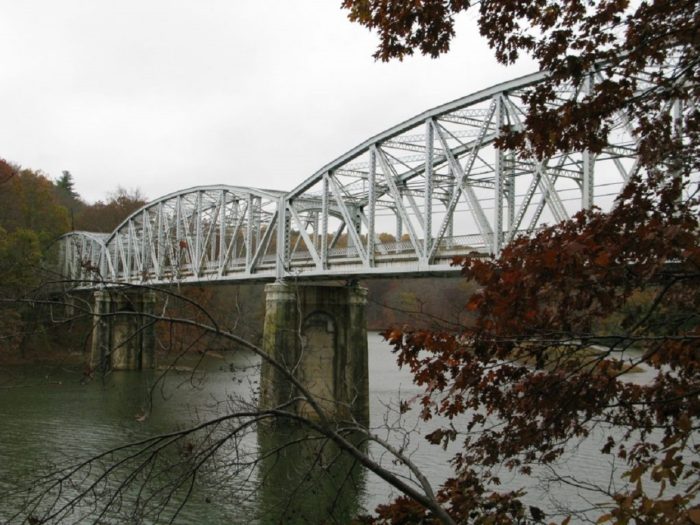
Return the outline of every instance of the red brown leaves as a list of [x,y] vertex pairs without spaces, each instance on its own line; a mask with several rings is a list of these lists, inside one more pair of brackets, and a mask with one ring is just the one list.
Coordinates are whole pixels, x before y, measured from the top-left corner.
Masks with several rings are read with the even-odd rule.
[[[615,455],[629,466],[631,485],[610,495],[609,510],[599,522],[685,523],[700,520],[696,507],[690,507],[700,491],[699,445],[691,439],[700,427],[700,236],[698,190],[682,183],[700,171],[700,73],[698,56],[700,27],[697,0],[603,1],[500,0],[479,3],[479,26],[501,63],[512,63],[522,52],[533,56],[550,75],[549,80],[532,87],[523,97],[527,115],[523,129],[504,129],[495,146],[517,150],[521,157],[547,159],[557,152],[582,151],[605,154],[608,134],[623,119],[638,146],[638,168],[610,213],[586,211],[561,224],[541,230],[533,239],[514,239],[497,260],[470,258],[455,261],[480,290],[467,300],[466,309],[475,314],[474,324],[452,337],[410,330],[392,338],[400,363],[409,365],[417,383],[426,389],[421,402],[425,418],[437,413],[464,422],[463,452],[455,457],[456,476],[443,485],[440,496],[456,520],[471,523],[514,523],[527,519],[517,494],[492,494],[487,486],[494,479],[485,465],[501,465],[527,473],[532,462],[555,462],[567,441],[589,434],[594,421],[622,430],[602,443],[600,453]],[[384,60],[409,54],[416,48],[433,56],[446,50],[454,30],[454,17],[469,7],[469,2],[344,0],[352,19],[380,33],[380,44],[376,56]],[[669,485],[684,477],[691,480],[676,497],[645,492],[649,476]],[[444,444],[448,428],[430,434],[430,441]],[[562,87],[579,95],[561,103]],[[633,372],[642,369],[649,377],[638,385]]]
[[423,0],[416,2],[387,2],[343,0],[342,7],[349,10],[348,18],[378,32],[381,42],[374,56],[378,60],[387,61],[392,58],[402,58],[413,53],[413,48],[419,48],[422,53],[435,57],[447,51],[451,40],[454,35],[454,13],[469,8],[470,0],[451,0],[447,2],[440,0]]
[[[455,459],[456,477],[444,485],[439,494],[459,518],[498,511],[501,522],[510,524],[514,507],[492,506],[499,497],[514,504],[518,497],[489,493],[485,474],[471,470],[469,466],[494,467],[501,465],[527,476],[533,464],[554,464],[566,449],[566,442],[588,436],[595,421],[622,430],[601,443],[600,453],[619,457],[628,464],[633,491],[612,495],[613,509],[605,520],[646,513],[664,520],[687,519],[687,505],[698,492],[700,484],[693,485],[682,497],[666,499],[646,494],[640,481],[649,477],[661,484],[677,485],[680,479],[700,474],[700,463],[691,460],[700,450],[689,438],[700,424],[700,353],[697,346],[700,330],[700,275],[696,261],[700,235],[695,201],[679,202],[677,185],[636,179],[609,214],[594,211],[577,215],[572,220],[539,232],[533,239],[517,239],[504,249],[499,260],[464,259],[463,274],[481,287],[466,303],[466,309],[477,314],[473,325],[456,334],[418,330],[391,331],[385,334],[395,347],[399,363],[409,366],[424,395],[419,399],[424,419],[438,414],[454,422],[425,436],[428,442],[443,446],[456,439],[463,439],[463,451]],[[633,374],[642,367],[653,372],[652,379],[638,385]],[[466,498],[468,487],[480,487]],[[621,321],[605,325],[610,316]],[[465,428],[465,434],[455,433],[455,428]]]

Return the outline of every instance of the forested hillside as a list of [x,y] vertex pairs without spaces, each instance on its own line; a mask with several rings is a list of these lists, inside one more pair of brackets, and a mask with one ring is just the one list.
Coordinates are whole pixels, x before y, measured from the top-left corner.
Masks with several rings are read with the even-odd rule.
[[24,353],[31,335],[37,332],[38,317],[32,303],[22,302],[41,282],[40,264],[42,256],[50,242],[69,228],[69,211],[60,201],[61,190],[41,173],[11,165],[0,158],[0,352],[7,354]]
[[[52,346],[65,348],[65,337],[57,344],[49,321],[53,311],[33,301],[39,288],[56,277],[43,272],[41,263],[53,241],[67,231],[80,229],[105,232],[110,231],[130,213],[145,204],[145,198],[138,192],[116,188],[105,200],[90,204],[84,201],[75,189],[72,175],[66,171],[54,181],[41,171],[20,167],[0,158],[0,362],[40,354],[44,357]],[[77,345],[86,340],[83,334],[71,341]]]

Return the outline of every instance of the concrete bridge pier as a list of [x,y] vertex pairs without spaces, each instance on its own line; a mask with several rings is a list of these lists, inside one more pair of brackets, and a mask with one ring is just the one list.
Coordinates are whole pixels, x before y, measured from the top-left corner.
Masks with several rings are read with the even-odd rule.
[[[369,395],[366,314],[365,310],[367,293],[366,288],[342,286],[294,285],[282,283],[266,285],[266,310],[263,338],[263,349],[286,368],[309,391],[329,417],[333,419],[348,419],[352,417],[366,424],[369,418]],[[299,394],[283,373],[264,361],[262,365],[260,407],[265,410],[282,405]],[[319,419],[309,403],[299,402],[292,408],[300,415],[314,419]]]
[[110,370],[137,370],[155,368],[155,332],[153,319],[147,315],[154,313],[155,295],[152,290],[140,290],[136,289],[122,290],[109,289],[93,292],[93,328],[90,354],[88,363],[91,369],[103,371]]

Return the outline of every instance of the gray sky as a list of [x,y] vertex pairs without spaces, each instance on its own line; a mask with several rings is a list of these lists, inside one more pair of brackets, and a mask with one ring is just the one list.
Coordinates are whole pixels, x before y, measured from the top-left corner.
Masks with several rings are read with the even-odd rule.
[[203,184],[226,184],[287,190],[342,153],[375,134],[422,111],[490,85],[536,70],[531,61],[508,68],[498,65],[476,28],[474,13],[460,17],[452,52],[436,60],[421,57],[385,64],[372,60],[377,36],[348,21],[337,0],[0,0],[0,157],[57,178],[63,169],[73,172],[78,191],[88,200],[100,199],[118,186],[140,188],[150,199],[183,188]]

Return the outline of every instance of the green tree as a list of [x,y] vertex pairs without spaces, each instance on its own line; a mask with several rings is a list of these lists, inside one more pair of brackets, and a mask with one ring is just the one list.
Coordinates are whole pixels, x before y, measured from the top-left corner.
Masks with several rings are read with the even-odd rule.
[[72,174],[68,171],[64,170],[59,178],[55,182],[55,189],[60,203],[68,210],[70,221],[71,229],[75,229],[75,216],[81,212],[85,207],[85,203],[81,200],[79,195],[75,189],[75,185]]
[[10,233],[0,226],[0,282],[4,291],[9,291],[14,294],[18,294],[39,284],[37,271],[42,255],[38,236],[34,231],[26,229],[18,229]]
[[64,170],[61,176],[57,179],[55,184],[58,189],[69,197],[76,198],[78,197],[78,193],[75,191],[75,187],[73,178],[72,174],[68,171]]
[[17,302],[29,294],[40,285],[41,278],[40,265],[42,254],[38,235],[34,231],[25,229],[17,229],[11,233],[0,227],[0,360],[3,353],[12,357],[17,356],[17,351],[23,349],[27,324],[32,321],[32,311],[27,305]]

